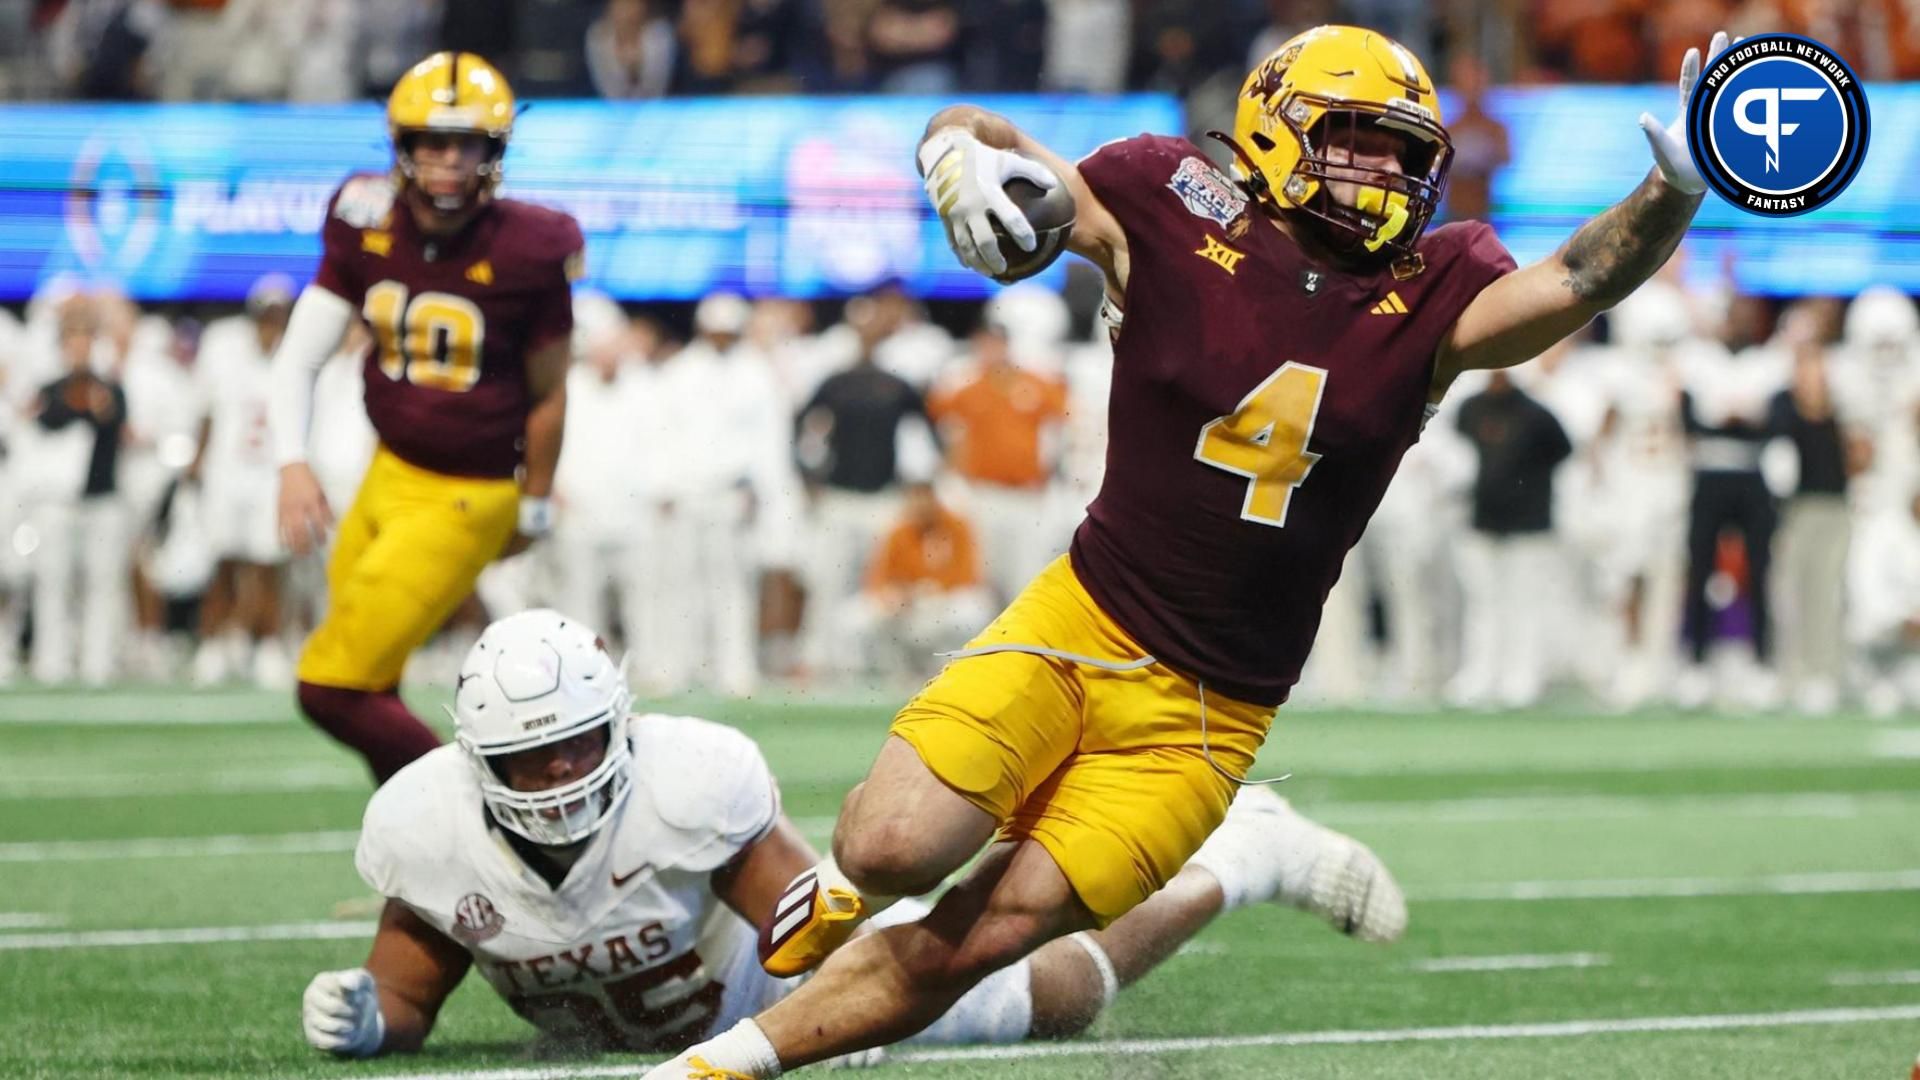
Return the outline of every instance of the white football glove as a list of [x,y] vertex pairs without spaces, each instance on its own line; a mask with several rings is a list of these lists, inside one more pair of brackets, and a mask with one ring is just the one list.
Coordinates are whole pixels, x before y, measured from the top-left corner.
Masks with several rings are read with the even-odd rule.
[[303,997],[303,1028],[306,1039],[315,1048],[341,1057],[368,1057],[378,1053],[384,1040],[386,1025],[379,1007],[378,995],[373,976],[364,968],[319,973],[309,984]]
[[964,129],[952,127],[937,131],[922,144],[918,156],[925,191],[945,224],[951,247],[963,265],[989,276],[1003,275],[1007,266],[991,224],[996,220],[1023,250],[1034,251],[1038,241],[1033,227],[1004,192],[1003,184],[1018,176],[1051,191],[1059,182],[1045,166],[1014,153],[985,145]]
[[[1696,195],[1705,191],[1707,186],[1691,156],[1686,137],[1686,114],[1691,92],[1702,68],[1699,49],[1689,49],[1684,58],[1679,78],[1679,116],[1669,126],[1662,126],[1652,114],[1643,112],[1639,119],[1639,125],[1646,137],[1659,170],[1668,184],[1685,194]],[[1724,30],[1712,37],[1709,49],[1709,63],[1729,47],[1729,36]]]

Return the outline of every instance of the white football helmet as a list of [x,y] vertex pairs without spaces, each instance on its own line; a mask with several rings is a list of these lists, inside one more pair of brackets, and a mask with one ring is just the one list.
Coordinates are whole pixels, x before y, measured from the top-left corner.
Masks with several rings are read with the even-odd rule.
[[[593,630],[557,611],[536,608],[495,621],[483,633],[464,659],[452,710],[458,740],[471,761],[487,806],[498,823],[536,844],[562,847],[590,837],[622,803],[631,788],[631,751],[627,731],[630,694],[624,674]],[[510,788],[495,765],[501,757],[569,739],[605,724],[609,740],[603,762],[588,774],[563,786],[534,793]]]

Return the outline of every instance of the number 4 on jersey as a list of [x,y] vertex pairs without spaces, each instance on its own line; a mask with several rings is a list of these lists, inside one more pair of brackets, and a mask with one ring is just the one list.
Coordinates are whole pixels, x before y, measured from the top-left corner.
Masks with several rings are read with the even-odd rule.
[[1249,479],[1241,513],[1243,520],[1284,528],[1293,491],[1302,484],[1321,455],[1306,450],[1321,403],[1327,374],[1326,370],[1289,361],[1248,393],[1234,412],[1207,423],[1201,430],[1194,455],[1202,463]]

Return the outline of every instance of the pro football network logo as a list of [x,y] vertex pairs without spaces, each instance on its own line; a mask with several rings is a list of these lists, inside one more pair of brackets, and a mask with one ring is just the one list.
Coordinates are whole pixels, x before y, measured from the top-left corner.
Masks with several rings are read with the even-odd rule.
[[1869,114],[1863,87],[1845,61],[1823,43],[1799,35],[1773,32],[1743,39],[1713,60],[1698,82],[1688,103],[1687,134],[1692,157],[1709,186],[1731,204],[1759,216],[1786,217],[1807,213],[1833,201],[1856,176],[1864,160],[1869,138]]

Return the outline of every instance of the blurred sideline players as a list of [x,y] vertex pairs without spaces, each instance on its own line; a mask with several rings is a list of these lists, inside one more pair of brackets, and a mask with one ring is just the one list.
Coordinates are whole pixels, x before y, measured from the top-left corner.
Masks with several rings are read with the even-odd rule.
[[991,585],[1001,602],[1010,598],[1064,547],[1049,528],[1052,511],[1049,489],[1060,451],[1060,431],[1067,409],[1067,390],[1063,381],[1016,365],[1005,296],[988,303],[963,370],[937,383],[927,408],[942,435],[953,470],[967,482],[969,510],[980,527]]
[[366,410],[380,441],[363,483],[332,536],[326,613],[302,651],[298,667],[300,707],[317,726],[361,753],[379,782],[439,742],[402,702],[397,687],[408,657],[465,600],[482,570],[498,556],[523,548],[550,529],[552,481],[561,445],[572,322],[571,282],[582,270],[583,240],[574,220],[559,212],[495,196],[515,113],[513,94],[498,71],[472,53],[437,53],[415,65],[396,84],[387,107],[395,161],[392,175],[348,177],[330,203],[319,270],[294,307],[274,369],[273,439],[280,471],[279,522],[282,540],[298,555],[325,543],[333,513],[307,458],[314,380],[356,318],[365,320],[375,337],[364,368]]
[[233,671],[247,670],[261,687],[283,687],[292,670],[280,634],[286,552],[278,535],[275,464],[268,432],[273,353],[282,339],[294,300],[294,282],[282,274],[262,278],[249,289],[245,314],[216,320],[202,331],[195,371],[206,407],[198,453],[186,476],[201,484],[204,525],[218,568],[201,602],[200,646],[193,663],[194,682],[204,685],[221,682]]
[[[531,610],[488,626],[461,666],[453,706],[458,744],[439,747],[396,774],[368,803],[355,862],[386,904],[364,966],[316,974],[302,998],[302,1029],[311,1046],[347,1058],[420,1050],[458,983],[474,971],[557,1050],[678,1051],[788,995],[799,981],[769,976],[756,961],[754,922],[817,856],[782,811],[779,786],[754,742],[735,730],[694,717],[632,713],[626,680],[595,631],[553,610]],[[1269,790],[1243,792],[1219,833],[1159,894],[1103,934],[1060,941],[974,987],[914,1043],[995,1043],[1070,1036],[1086,1029],[1119,991],[1169,956],[1224,910],[1267,900],[1312,910],[1342,926],[1354,898],[1330,894],[1327,868],[1366,848],[1297,814]],[[1364,940],[1392,940],[1405,925],[1398,887],[1382,868]],[[905,902],[888,913],[881,925],[917,919],[926,907]]]
[[968,519],[942,504],[932,482],[919,481],[905,485],[903,509],[871,555],[861,592],[844,606],[841,618],[847,648],[863,659],[862,670],[888,675],[906,674],[919,680],[930,676],[938,665],[936,654],[956,647],[992,619],[996,601],[983,577],[977,532]]

